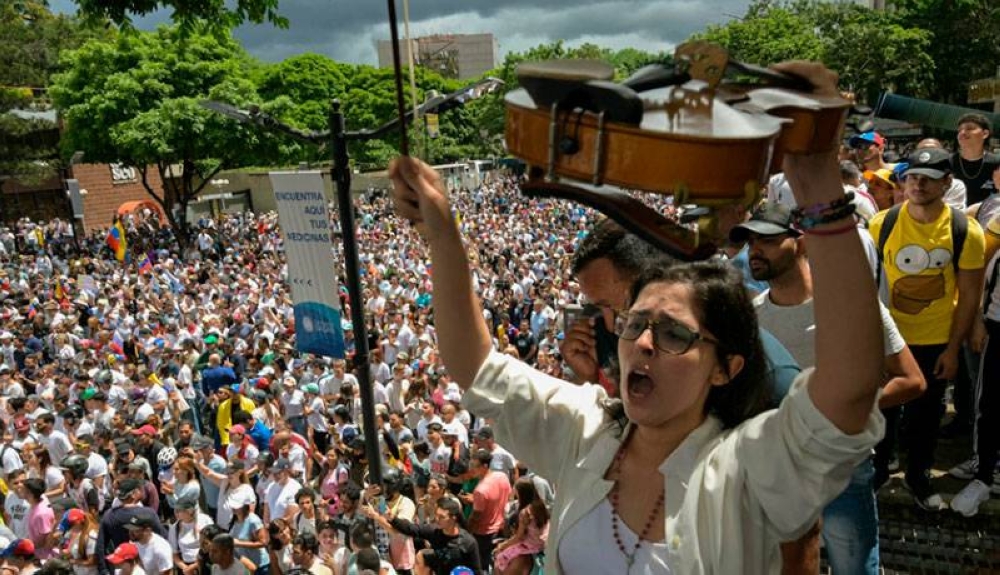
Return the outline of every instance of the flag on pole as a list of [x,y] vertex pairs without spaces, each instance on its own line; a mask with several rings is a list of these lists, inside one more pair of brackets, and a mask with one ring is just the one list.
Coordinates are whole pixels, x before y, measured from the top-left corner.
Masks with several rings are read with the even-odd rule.
[[60,279],[56,279],[55,282],[54,295],[54,299],[61,302],[65,298],[66,294],[64,289],[62,285],[62,281]]
[[127,241],[124,227],[119,219],[116,217],[107,237],[106,242],[110,249],[114,252],[116,261],[124,261],[127,251]]
[[142,262],[140,263],[139,270],[140,273],[148,273],[152,271],[153,267],[152,262],[148,254],[147,254]]

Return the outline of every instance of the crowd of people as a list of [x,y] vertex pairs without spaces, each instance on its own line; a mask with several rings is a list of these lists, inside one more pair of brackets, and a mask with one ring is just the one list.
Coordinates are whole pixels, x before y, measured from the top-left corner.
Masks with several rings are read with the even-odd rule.
[[[77,575],[258,574],[531,573],[544,558],[557,490],[585,489],[555,464],[561,444],[542,427],[511,431],[513,418],[493,413],[486,391],[467,396],[477,372],[443,363],[438,333],[443,314],[431,279],[450,272],[431,257],[420,233],[395,211],[390,194],[376,190],[358,198],[363,292],[356,301],[342,288],[341,304],[364,306],[380,459],[372,462],[365,450],[353,324],[344,320],[345,360],[296,353],[292,304],[277,215],[246,213],[202,219],[186,246],[153,219],[124,219],[131,258],[120,263],[101,233],[77,239],[65,222],[19,222],[0,231],[0,392],[3,567],[22,574],[73,572]],[[906,164],[886,164],[884,138],[873,132],[854,137],[845,146],[841,167],[844,191],[851,192],[874,276],[884,291],[887,371],[892,378],[878,401],[888,423],[874,459],[852,459],[850,486],[863,485],[844,513],[825,515],[824,541],[833,564],[837,517],[853,526],[875,524],[863,562],[878,564],[874,494],[907,451],[906,480],[921,508],[938,510],[947,506],[928,479],[948,381],[982,382],[998,368],[984,337],[1000,322],[1000,298],[984,288],[984,269],[999,237],[1000,160],[984,150],[991,126],[978,115],[959,122],[959,154],[945,153],[938,141],[922,141]],[[553,379],[588,382],[606,398],[621,396],[616,339],[638,342],[652,326],[659,347],[683,340],[685,355],[700,336],[688,327],[662,329],[646,316],[627,313],[633,281],[670,264],[637,239],[576,204],[520,196],[518,175],[495,173],[473,190],[452,190],[450,214],[462,237],[491,352],[486,371],[518,361]],[[789,177],[772,179],[766,202],[735,229],[720,255],[741,269],[767,335],[764,348],[776,383],[782,366],[795,368],[790,378],[739,416],[723,420],[726,428],[781,402],[798,370],[822,363],[813,351],[811,279]],[[616,486],[607,497],[621,560],[612,570],[656,559],[656,545],[643,552],[643,541],[680,541],[661,527],[675,517],[645,515],[683,495],[668,491],[638,507]],[[967,516],[989,497],[997,453],[995,416],[977,420],[977,456],[951,472],[973,481],[949,505]],[[560,553],[553,563],[578,566],[604,559],[589,554],[582,534],[560,524]],[[892,205],[935,206],[938,200],[956,206],[928,224],[906,209],[889,223]],[[956,396],[967,394],[965,417],[996,410],[994,393],[974,394],[956,383]],[[623,446],[614,457],[614,482],[638,480]],[[643,371],[628,375],[633,411],[653,375]],[[870,421],[833,410],[843,430],[871,432]],[[802,518],[788,518],[779,531],[787,543],[801,536]],[[969,213],[958,247],[935,252],[957,236],[952,222]],[[768,343],[772,335],[791,357],[782,363]],[[381,466],[383,486],[368,482],[370,465]],[[879,230],[894,226],[907,236],[881,239]],[[519,446],[510,453],[499,443],[510,436]],[[769,557],[734,555],[767,564]],[[786,545],[784,565],[796,565]],[[790,320],[781,307],[798,309]]]

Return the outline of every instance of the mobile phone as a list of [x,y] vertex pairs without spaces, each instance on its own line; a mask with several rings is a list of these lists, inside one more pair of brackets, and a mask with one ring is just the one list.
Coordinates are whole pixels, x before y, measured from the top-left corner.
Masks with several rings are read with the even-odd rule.
[[617,355],[618,337],[611,331],[607,327],[604,320],[604,315],[601,308],[592,304],[583,305],[569,304],[564,308],[564,334],[578,321],[584,318],[595,318],[594,327],[598,364],[603,368],[609,367]]
[[592,304],[589,304],[583,307],[583,314],[587,317],[591,317],[595,318],[594,326],[598,364],[603,368],[609,367],[617,355],[618,336],[607,328],[602,309]]
[[572,326],[583,317],[583,306],[576,304],[568,304],[564,307],[563,316],[563,332],[568,333]]
[[377,507],[379,514],[384,515],[387,511],[387,504],[385,496],[378,496],[376,499]]

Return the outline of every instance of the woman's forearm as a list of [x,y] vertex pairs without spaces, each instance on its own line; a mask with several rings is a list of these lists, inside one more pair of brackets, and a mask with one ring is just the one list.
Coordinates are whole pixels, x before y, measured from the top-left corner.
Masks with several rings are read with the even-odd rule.
[[431,257],[434,264],[433,301],[444,303],[435,306],[435,324],[438,336],[440,355],[454,379],[463,389],[468,389],[491,349],[491,340],[482,316],[480,303],[472,288],[471,277],[464,245],[456,228],[444,233],[430,244]]

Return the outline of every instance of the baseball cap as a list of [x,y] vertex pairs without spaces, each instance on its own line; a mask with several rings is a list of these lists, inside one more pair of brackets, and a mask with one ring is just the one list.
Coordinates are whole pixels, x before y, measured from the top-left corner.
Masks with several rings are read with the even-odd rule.
[[481,427],[476,433],[476,437],[480,439],[493,439],[495,436],[492,428],[488,426]]
[[344,428],[341,432],[341,441],[346,444],[350,444],[352,440],[356,438],[359,433],[357,429],[349,426]]
[[86,388],[80,395],[80,400],[86,401],[87,400],[93,399],[97,392],[97,390],[93,388]]
[[80,509],[71,509],[66,512],[66,517],[68,525],[76,525],[84,522],[86,518],[85,513]]
[[212,333],[213,334],[209,334],[204,337],[204,343],[209,344],[216,344],[218,341],[218,337],[216,334]]
[[292,469],[292,465],[290,461],[286,458],[278,458],[272,467],[272,471],[277,471],[288,470]]
[[304,392],[316,395],[320,394],[319,393],[319,386],[315,383],[310,383],[305,385],[303,389]]
[[231,426],[229,430],[229,434],[237,433],[240,434],[245,434],[246,430],[244,426],[240,424],[236,424]]
[[227,473],[231,474],[232,473],[236,473],[242,471],[246,469],[244,462],[240,460],[231,461],[227,467]]
[[792,210],[787,206],[778,202],[763,202],[754,212],[749,220],[732,228],[729,235],[730,240],[735,243],[741,243],[747,240],[751,232],[765,236],[784,234],[789,233],[796,236],[800,234],[792,225]]
[[885,142],[884,137],[877,132],[873,131],[870,131],[854,135],[849,139],[848,144],[851,147],[855,148],[874,144],[883,147]]
[[106,556],[106,561],[114,565],[118,565],[126,561],[133,561],[139,558],[139,552],[137,546],[133,543],[127,542],[119,545],[112,554]]
[[197,497],[191,496],[186,496],[180,498],[175,501],[173,506],[175,510],[189,510],[197,508],[199,503]]
[[156,523],[152,517],[144,515],[137,515],[130,518],[128,522],[123,526],[127,529],[153,528]]
[[214,443],[212,439],[201,435],[197,435],[192,438],[190,442],[190,446],[195,450],[199,450],[207,448],[214,447]]
[[922,175],[935,180],[943,178],[952,173],[951,158],[951,153],[941,148],[923,148],[915,151],[908,159],[909,167],[903,174],[904,177],[911,175]]
[[30,539],[23,538],[13,540],[7,547],[0,551],[0,557],[4,558],[13,556],[24,557],[33,557],[35,553],[35,547],[33,542]]
[[151,425],[146,424],[140,427],[131,431],[132,434],[137,436],[140,435],[144,435],[155,436],[157,433],[156,428]]
[[867,182],[871,183],[875,180],[879,180],[894,189],[899,187],[894,180],[893,170],[882,168],[884,169],[871,170],[867,170],[862,174]]
[[144,484],[144,480],[129,478],[119,481],[118,494],[118,498],[120,499],[127,496],[136,490],[142,488]]

